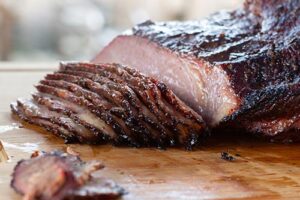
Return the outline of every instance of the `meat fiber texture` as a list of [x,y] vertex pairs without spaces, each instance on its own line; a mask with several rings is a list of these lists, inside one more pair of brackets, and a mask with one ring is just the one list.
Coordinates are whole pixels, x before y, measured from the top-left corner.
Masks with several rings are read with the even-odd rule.
[[35,155],[30,159],[19,161],[13,171],[11,185],[18,193],[22,194],[24,200],[33,200],[37,199],[42,200],[70,200],[75,199],[79,200],[84,199],[88,200],[91,199],[117,199],[125,193],[124,189],[117,185],[112,181],[105,178],[97,178],[91,175],[92,173],[104,167],[100,162],[96,161],[83,162],[79,157],[57,151],[55,151],[48,153],[44,153],[41,155]]
[[171,22],[157,22],[147,21],[118,36],[93,59],[93,63],[112,62],[122,63],[132,66],[147,75],[162,81],[181,99],[201,115],[210,127],[218,127],[241,128],[260,135],[286,141],[299,140],[300,136],[299,130],[300,126],[300,108],[299,104],[300,94],[300,0],[246,0],[243,8],[228,12],[224,11],[216,13],[201,21]]
[[102,64],[98,65],[90,63],[61,63],[60,70],[52,74],[48,74],[36,87],[38,92],[33,94],[31,99],[19,99],[15,102],[11,104],[12,111],[22,119],[32,124],[38,125],[63,138],[68,142],[77,142],[93,144],[110,143],[117,145],[125,145],[137,147],[153,146],[163,148],[170,146],[183,146],[189,149],[197,145],[205,135],[206,131],[206,126],[200,115],[195,112],[178,98],[174,94],[165,84],[154,79],[143,75],[131,68],[117,64]]

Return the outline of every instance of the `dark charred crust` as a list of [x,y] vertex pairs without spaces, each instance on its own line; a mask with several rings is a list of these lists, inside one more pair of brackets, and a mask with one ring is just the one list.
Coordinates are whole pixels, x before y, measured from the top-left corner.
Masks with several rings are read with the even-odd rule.
[[[300,5],[299,0],[246,0],[243,8],[228,12],[219,12],[201,21],[171,22],[145,22],[134,27],[130,37],[140,37],[155,43],[157,47],[165,48],[170,52],[198,63],[203,63],[212,69],[217,68],[224,71],[230,83],[230,89],[235,93],[237,105],[221,122],[221,126],[244,128],[248,131],[268,137],[278,135],[283,139],[286,132],[288,138],[291,127],[287,126],[274,129],[273,135],[257,127],[257,123],[262,123],[277,119],[278,123],[282,118],[285,120],[289,119],[293,121],[300,109],[299,103],[300,49],[300,31],[299,27]],[[164,93],[164,88],[162,84],[160,90]]]
[[245,118],[243,119],[252,118],[275,118],[282,115],[285,116],[291,116],[299,112],[300,108],[300,83],[296,83],[283,83],[279,85],[275,86],[270,86],[258,91],[255,91],[246,97],[244,103],[242,104],[240,109],[231,116],[230,115],[230,119],[233,120],[240,118]]
[[248,0],[243,9],[239,9],[231,12],[219,12],[202,21],[146,23],[140,24],[133,28],[133,35],[139,36],[150,40],[166,48],[183,55],[188,55],[201,60],[211,63],[211,67],[220,67],[226,71],[237,94],[243,97],[250,93],[253,90],[258,90],[277,82],[292,82],[298,78],[300,73],[299,63],[300,53],[299,23],[300,5],[298,0],[292,0],[288,1],[282,0],[264,0],[260,1],[254,0]]

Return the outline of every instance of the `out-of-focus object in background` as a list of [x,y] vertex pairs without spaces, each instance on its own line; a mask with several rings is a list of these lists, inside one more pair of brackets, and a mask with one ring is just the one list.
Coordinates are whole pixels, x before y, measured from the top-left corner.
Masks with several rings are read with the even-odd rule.
[[0,0],[0,60],[14,60],[31,62],[38,61],[75,60],[90,60],[95,54],[118,34],[136,24],[150,19],[154,21],[187,20],[196,20],[221,9],[234,9],[242,5],[243,0],[232,0],[228,1],[220,0],[191,0],[187,1],[183,0],[108,0],[50,0],[52,1],[30,0],[22,1],[22,3],[18,0]]
[[9,58],[10,52],[12,49],[12,29],[14,18],[11,12],[4,4],[0,2],[0,45],[0,60],[8,60]]

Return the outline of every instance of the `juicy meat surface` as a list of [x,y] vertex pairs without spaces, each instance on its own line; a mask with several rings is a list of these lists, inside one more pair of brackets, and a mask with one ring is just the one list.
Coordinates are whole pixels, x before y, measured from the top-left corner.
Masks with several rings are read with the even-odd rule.
[[297,123],[284,123],[274,126],[274,121],[287,120],[297,118],[299,113],[300,37],[300,0],[246,0],[243,8],[228,12],[219,12],[201,21],[173,22],[157,22],[147,21],[136,26],[131,30],[117,37],[96,56],[92,62],[96,63],[109,62],[123,63],[132,66],[148,76],[152,76],[166,83],[174,92],[180,98],[203,116],[204,120],[212,127],[223,124],[242,127],[252,132],[258,132],[267,136],[275,136],[285,132],[292,127],[298,127]]
[[34,155],[31,159],[19,161],[14,170],[12,177],[11,186],[19,193],[23,195],[23,199],[30,200],[38,199],[43,200],[60,200],[83,199],[116,199],[125,193],[123,189],[110,180],[102,178],[93,177],[91,174],[96,171],[104,167],[102,164],[96,161],[83,162],[79,157],[56,151],[48,153],[45,153],[41,155]]
[[117,145],[126,145],[138,147],[145,146],[154,146],[162,148],[170,146],[184,146],[189,149],[198,144],[203,136],[205,136],[206,126],[200,115],[195,112],[179,99],[165,84],[154,79],[143,75],[136,70],[117,64],[107,64],[77,63],[61,63],[60,69],[56,72],[49,74],[36,86],[38,92],[33,94],[31,99],[19,99],[15,102],[11,104],[12,111],[22,119],[28,122],[42,127],[65,139],[68,142],[77,142],[95,144],[111,142]]

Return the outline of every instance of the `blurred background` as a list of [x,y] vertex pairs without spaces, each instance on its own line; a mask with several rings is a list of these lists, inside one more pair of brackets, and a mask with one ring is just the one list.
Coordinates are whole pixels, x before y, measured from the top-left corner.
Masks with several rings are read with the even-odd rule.
[[0,61],[32,62],[66,60],[89,60],[106,44],[114,37],[118,34],[138,23],[142,22],[148,19],[156,21],[175,20],[197,20],[221,9],[233,9],[241,6],[244,0],[139,0],[21,0],[0,0]]

